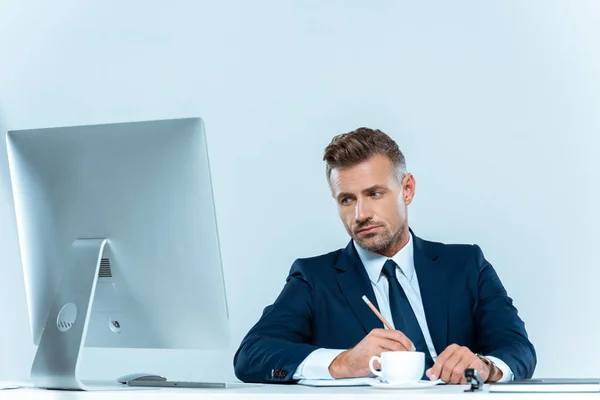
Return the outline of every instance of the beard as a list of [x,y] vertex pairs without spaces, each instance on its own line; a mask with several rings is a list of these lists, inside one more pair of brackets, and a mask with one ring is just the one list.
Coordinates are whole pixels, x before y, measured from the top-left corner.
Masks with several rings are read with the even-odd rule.
[[[394,243],[395,243],[402,231],[402,228],[397,232],[393,232],[386,226],[381,226],[379,232],[375,232],[362,235],[355,233],[353,236],[355,241],[364,249],[373,252],[378,253],[384,250]],[[355,228],[355,232],[369,226],[374,226],[377,224],[360,224]]]

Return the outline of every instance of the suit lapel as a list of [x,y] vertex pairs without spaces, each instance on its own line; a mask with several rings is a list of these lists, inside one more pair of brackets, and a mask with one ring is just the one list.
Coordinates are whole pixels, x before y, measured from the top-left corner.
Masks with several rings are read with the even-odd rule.
[[366,295],[375,306],[379,309],[372,286],[367,273],[355,249],[352,240],[342,252],[335,266],[336,270],[336,278],[339,286],[353,312],[359,320],[367,333],[376,328],[384,328],[383,324],[362,299],[362,295]]
[[415,269],[417,276],[426,319],[432,340],[438,355],[447,347],[448,311],[448,281],[446,275],[446,269],[442,263],[437,260],[437,250],[439,250],[437,245],[423,240],[417,237],[413,233],[414,245],[414,257]]

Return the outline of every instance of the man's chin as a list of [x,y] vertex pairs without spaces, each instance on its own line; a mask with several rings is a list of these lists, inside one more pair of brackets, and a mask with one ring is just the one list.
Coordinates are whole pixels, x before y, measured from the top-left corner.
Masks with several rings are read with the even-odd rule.
[[386,248],[386,244],[379,241],[361,240],[356,240],[360,247],[366,250],[373,252],[378,252]]

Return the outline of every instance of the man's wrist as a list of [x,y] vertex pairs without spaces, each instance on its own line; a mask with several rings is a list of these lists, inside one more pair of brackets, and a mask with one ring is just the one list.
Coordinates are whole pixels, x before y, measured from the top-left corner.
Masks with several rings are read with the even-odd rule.
[[341,378],[345,378],[344,365],[343,359],[346,352],[345,351],[341,353],[331,362],[331,363],[328,368],[330,374],[332,378],[336,379]]
[[486,382],[495,382],[499,381],[502,377],[502,371],[497,367],[493,361],[479,354],[475,354],[483,363],[488,369],[489,373]]
[[492,366],[491,370],[490,377],[487,382],[497,382],[502,379],[503,375],[503,373],[501,369],[496,366],[496,364],[492,362]]

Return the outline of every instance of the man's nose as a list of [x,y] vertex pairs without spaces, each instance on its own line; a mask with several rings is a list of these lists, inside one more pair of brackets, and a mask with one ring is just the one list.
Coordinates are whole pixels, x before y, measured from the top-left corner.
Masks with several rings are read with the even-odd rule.
[[366,201],[362,200],[358,200],[356,203],[355,210],[355,219],[357,222],[361,222],[372,218],[373,214],[372,215],[372,210],[370,206]]

